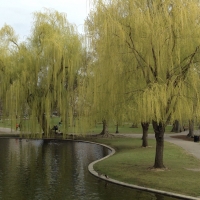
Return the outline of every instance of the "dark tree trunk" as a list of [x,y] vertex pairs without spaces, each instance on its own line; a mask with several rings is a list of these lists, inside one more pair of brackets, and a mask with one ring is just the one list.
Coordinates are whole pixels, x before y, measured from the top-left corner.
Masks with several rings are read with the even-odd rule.
[[19,125],[19,130],[22,131],[23,131],[23,127],[22,129],[23,126],[22,123],[23,123],[21,119]]
[[147,147],[148,145],[148,133],[149,123],[147,122],[141,122],[142,127],[143,131],[142,140],[142,147]]
[[47,127],[46,117],[44,113],[42,116],[42,128],[45,133],[47,133],[47,129],[46,131]]
[[43,131],[43,133],[45,136],[49,136],[47,135],[49,134],[51,130],[50,127],[47,127],[47,121],[45,113],[44,114],[41,110],[38,116],[38,122],[40,125]]
[[162,123],[161,122],[157,123],[156,121],[152,121],[153,127],[155,133],[156,143],[156,149],[155,162],[153,167],[156,168],[165,168],[164,164],[163,163],[163,159],[164,143],[164,139],[165,125]]
[[48,135],[47,125],[46,118],[45,114],[43,114],[45,113],[41,114],[41,116],[38,116],[38,122],[40,125],[43,131],[44,135]]
[[102,121],[103,125],[103,129],[101,133],[99,134],[102,135],[107,135],[108,133],[108,128],[106,120],[105,119]]
[[194,137],[194,121],[193,120],[189,120],[189,132],[187,136],[190,137]]
[[171,132],[175,132],[178,133],[183,131],[183,125],[177,120],[175,120],[174,124],[173,122],[173,127],[171,131]]
[[116,125],[116,133],[119,133],[118,126],[118,122]]

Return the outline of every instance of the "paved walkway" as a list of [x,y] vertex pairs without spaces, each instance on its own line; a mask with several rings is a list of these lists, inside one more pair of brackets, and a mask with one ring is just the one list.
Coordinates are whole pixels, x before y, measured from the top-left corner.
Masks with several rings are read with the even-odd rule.
[[0,134],[6,134],[4,133],[9,134],[19,134],[20,132],[21,131],[17,131],[13,129],[11,131],[11,128],[6,128],[0,127]]
[[[187,136],[188,132],[189,131],[185,131],[180,133],[175,133],[165,134],[164,136],[164,140],[174,144],[181,147],[187,151],[189,153],[195,157],[199,159],[200,159],[200,144],[199,142],[195,142],[189,141],[184,140],[171,137],[172,136],[184,135]],[[118,134],[120,135],[127,136],[127,137],[142,138],[142,134]],[[155,138],[155,134],[148,134],[148,138],[152,139]],[[195,131],[196,136],[197,135],[200,135],[199,130]]]

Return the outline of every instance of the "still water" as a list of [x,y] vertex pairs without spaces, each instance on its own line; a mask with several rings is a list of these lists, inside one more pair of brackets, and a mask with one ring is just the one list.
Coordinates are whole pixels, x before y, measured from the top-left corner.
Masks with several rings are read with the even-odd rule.
[[172,198],[139,191],[109,183],[108,183],[93,176],[87,171],[88,164],[109,154],[110,153],[108,149],[99,145],[79,142],[50,140],[40,140],[0,139],[0,200],[119,200],[174,200],[177,198]]

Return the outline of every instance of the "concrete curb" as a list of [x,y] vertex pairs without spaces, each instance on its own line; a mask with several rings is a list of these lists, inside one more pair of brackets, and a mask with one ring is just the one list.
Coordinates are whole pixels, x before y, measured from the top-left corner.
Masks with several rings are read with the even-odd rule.
[[105,159],[106,159],[115,154],[116,151],[113,148],[103,144],[95,143],[93,144],[97,144],[106,147],[112,151],[111,154],[108,155],[104,157],[89,164],[88,169],[91,174],[99,178],[112,183],[123,186],[131,188],[148,192],[155,193],[163,195],[177,198],[181,199],[194,200],[200,200],[200,198],[199,197],[195,197],[189,196],[173,193],[160,190],[152,189],[153,188],[142,187],[137,185],[129,184],[124,182],[118,181],[114,179],[105,177],[105,175],[99,175],[94,169],[94,164],[95,164]]

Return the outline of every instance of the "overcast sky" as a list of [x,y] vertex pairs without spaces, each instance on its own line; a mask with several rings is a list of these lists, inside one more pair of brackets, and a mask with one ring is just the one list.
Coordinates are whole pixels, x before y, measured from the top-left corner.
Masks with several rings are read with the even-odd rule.
[[13,27],[17,35],[19,35],[21,40],[25,39],[28,35],[29,35],[31,26],[33,19],[33,12],[38,11],[43,11],[43,8],[48,8],[57,10],[57,11],[66,13],[68,21],[77,25],[78,27],[79,32],[83,32],[83,24],[85,19],[89,12],[90,8],[89,0],[0,0],[0,29],[5,23]]

